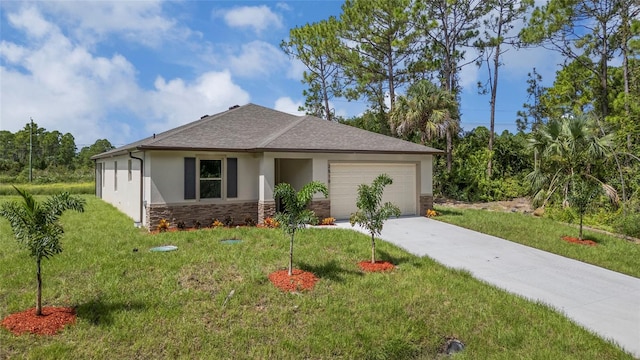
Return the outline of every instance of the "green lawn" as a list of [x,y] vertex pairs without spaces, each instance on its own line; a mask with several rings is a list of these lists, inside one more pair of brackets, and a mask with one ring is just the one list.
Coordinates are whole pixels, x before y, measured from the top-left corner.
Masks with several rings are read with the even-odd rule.
[[573,226],[548,219],[535,217],[529,214],[497,212],[493,211],[436,207],[439,214],[435,219],[506,239],[529,246],[626,274],[640,278],[640,245],[620,238],[596,232],[585,230],[583,238],[595,241],[599,244],[593,247],[568,243],[560,239],[562,235],[578,236],[578,228]]
[[[399,265],[392,273],[362,274],[355,263],[370,257],[370,244],[367,236],[346,230],[310,229],[300,233],[295,245],[294,264],[298,268],[314,272],[320,279],[313,291],[300,294],[283,293],[271,285],[267,277],[270,272],[285,268],[288,260],[288,240],[280,230],[251,228],[219,229],[149,235],[133,228],[131,220],[100,200],[87,196],[88,203],[84,214],[68,213],[61,218],[66,230],[63,253],[43,263],[44,305],[76,306],[79,321],[54,337],[16,336],[0,328],[0,358],[61,359],[207,359],[335,359],[440,359],[439,350],[446,336],[457,336],[468,348],[455,359],[632,359],[619,348],[586,331],[545,306],[529,302],[473,279],[468,273],[444,268],[428,258],[418,258],[382,241],[377,244],[378,256]],[[34,263],[13,239],[7,220],[0,220],[0,318],[34,306],[35,290]],[[149,252],[150,247],[168,244],[178,245],[178,251],[163,253]],[[243,242],[235,245],[222,244],[219,240],[232,237],[242,238]],[[224,307],[224,300],[233,289],[235,294]]]

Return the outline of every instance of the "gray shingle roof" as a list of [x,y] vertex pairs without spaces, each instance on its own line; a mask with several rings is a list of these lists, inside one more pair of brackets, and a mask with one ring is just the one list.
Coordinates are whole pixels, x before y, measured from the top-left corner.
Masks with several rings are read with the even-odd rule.
[[410,142],[371,132],[350,126],[328,121],[311,116],[296,116],[253,104],[248,104],[214,115],[208,116],[196,121],[92,157],[96,159],[136,150],[203,150],[260,152],[264,151],[285,152],[318,152],[387,153],[432,154],[442,153],[442,151]]

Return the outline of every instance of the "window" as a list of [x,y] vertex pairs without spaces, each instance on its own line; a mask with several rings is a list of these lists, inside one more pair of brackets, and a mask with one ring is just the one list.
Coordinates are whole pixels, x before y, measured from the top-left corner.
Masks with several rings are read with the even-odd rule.
[[200,160],[200,199],[215,198],[222,198],[222,160]]
[[128,181],[131,182],[132,180],[132,161],[130,158],[128,161]]
[[[216,159],[198,159],[194,157],[184,157],[184,200],[238,198],[238,158]],[[196,188],[199,183],[199,196]],[[226,179],[223,183],[223,172]]]
[[117,185],[118,187],[117,178],[118,165],[117,161],[114,161],[114,191],[117,191]]
[[101,171],[101,179],[102,187],[105,187],[106,180],[105,173],[105,165],[104,163],[100,163]]

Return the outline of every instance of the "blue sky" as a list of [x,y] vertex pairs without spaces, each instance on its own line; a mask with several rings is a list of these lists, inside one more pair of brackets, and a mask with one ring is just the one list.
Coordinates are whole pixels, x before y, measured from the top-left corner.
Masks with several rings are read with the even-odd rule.
[[[1,1],[0,9],[0,130],[16,131],[24,127],[31,117],[45,129],[73,133],[79,148],[90,144],[100,138],[107,138],[115,145],[122,145],[197,119],[202,115],[220,112],[235,104],[243,105],[249,102],[297,114],[297,107],[304,102],[301,80],[304,66],[284,54],[279,47],[280,42],[288,37],[289,29],[340,14],[341,1],[132,1],[35,1]],[[498,133],[505,129],[515,131],[516,113],[526,100],[526,75],[535,66],[549,86],[560,61],[557,54],[540,49],[517,50],[511,49],[503,56],[498,93],[496,126]],[[485,70],[469,64],[461,73],[461,82],[464,87],[461,101],[463,129],[470,130],[477,126],[489,126],[489,96],[477,94],[477,82],[486,80]],[[332,103],[337,114],[347,117],[359,115],[366,107],[366,101],[349,102],[335,98]]]

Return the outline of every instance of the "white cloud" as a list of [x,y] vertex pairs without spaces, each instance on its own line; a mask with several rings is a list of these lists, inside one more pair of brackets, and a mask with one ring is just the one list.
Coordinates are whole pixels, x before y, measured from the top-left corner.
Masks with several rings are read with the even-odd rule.
[[[24,127],[31,117],[43,128],[73,133],[77,144],[90,144],[100,138],[108,138],[113,144],[122,144],[142,136],[137,132],[141,129],[151,132],[165,130],[197,119],[202,115],[222,111],[235,104],[243,104],[249,102],[249,95],[234,83],[228,71],[203,73],[191,81],[175,77],[169,81],[157,76],[154,88],[149,90],[142,89],[136,78],[138,71],[123,55],[96,56],[87,46],[75,42],[63,34],[58,26],[46,20],[40,12],[30,7],[8,15],[12,26],[39,38],[22,45],[3,40],[0,44],[0,79],[0,129],[14,132]],[[33,28],[26,26],[29,22],[39,25]]]
[[289,66],[287,71],[286,76],[289,79],[298,80],[302,80],[304,71],[308,70],[306,66],[299,59],[295,58],[290,58],[288,62],[288,66]]
[[227,25],[231,27],[247,28],[251,28],[258,34],[271,27],[280,28],[283,26],[281,15],[272,12],[270,8],[265,5],[259,6],[247,6],[237,7],[223,12],[223,17]]
[[240,54],[236,56],[230,56],[229,62],[232,70],[235,75],[245,77],[266,76],[279,70],[287,64],[288,60],[286,55],[277,47],[268,43],[261,41],[254,41],[242,45]]
[[109,35],[116,34],[128,41],[155,47],[167,38],[183,38],[191,34],[188,29],[177,26],[176,22],[163,14],[163,2],[158,0],[147,0],[145,1],[96,1],[86,2],[64,1],[42,2],[43,10],[55,16],[61,26],[67,26],[74,37],[86,44],[92,44]]
[[151,114],[150,119],[158,119],[158,121],[148,121],[145,128],[150,132],[161,132],[195,120],[206,114],[210,115],[223,111],[236,104],[243,105],[249,102],[250,98],[249,94],[233,82],[228,71],[221,72],[206,72],[190,83],[179,78],[168,81],[161,77],[156,78],[155,89],[145,93],[143,106],[139,107],[137,111],[142,117],[146,113]]
[[17,13],[12,13],[8,15],[8,19],[12,26],[22,30],[30,36],[38,38],[43,37],[53,30],[53,26],[43,18],[39,10],[34,7],[28,7]]
[[290,6],[286,3],[282,2],[278,2],[276,5],[277,8],[284,11],[291,11],[293,10],[291,6]]
[[301,101],[296,102],[289,97],[279,97],[275,102],[274,106],[275,110],[281,111],[287,113],[294,115],[304,115],[304,111],[299,111],[298,108],[304,105]]
[[[31,8],[9,15],[14,26],[33,35],[41,36],[40,41],[32,41],[28,47],[4,41],[0,47],[0,57],[6,60],[6,66],[0,67],[0,76],[2,80],[0,87],[2,93],[0,114],[3,129],[17,132],[32,116],[41,127],[73,133],[79,143],[89,143],[106,136],[119,133],[118,124],[113,124],[112,133],[100,128],[99,121],[106,115],[109,107],[131,98],[137,90],[133,81],[135,72],[133,66],[124,58],[116,53],[110,58],[93,56],[85,48],[75,45],[61,33],[59,28],[45,20],[39,12]],[[33,22],[40,25],[28,30],[23,21]],[[40,29],[47,29],[47,34],[41,34]]]

